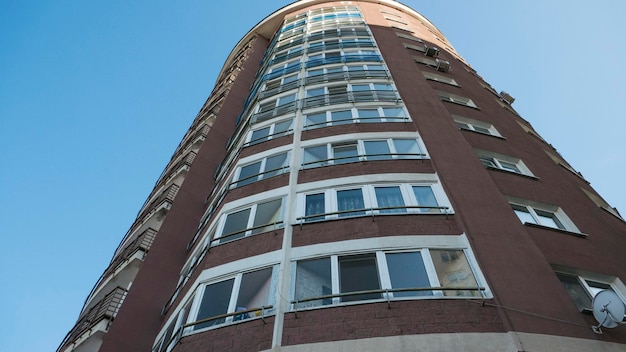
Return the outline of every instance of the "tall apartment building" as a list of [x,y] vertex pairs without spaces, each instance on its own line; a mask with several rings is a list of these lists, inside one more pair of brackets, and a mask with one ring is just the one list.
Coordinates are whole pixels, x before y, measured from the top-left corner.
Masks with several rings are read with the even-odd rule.
[[77,321],[57,351],[345,351],[455,350],[474,351],[623,351],[626,347],[626,327],[602,328],[603,335],[592,331],[591,299],[601,290],[614,290],[622,301],[626,295],[626,225],[623,219],[512,107],[513,97],[493,89],[462,58],[435,25],[409,7],[392,0],[327,1],[302,0],[280,9],[252,28],[231,52],[219,75],[215,88],[195,119],[89,297]]

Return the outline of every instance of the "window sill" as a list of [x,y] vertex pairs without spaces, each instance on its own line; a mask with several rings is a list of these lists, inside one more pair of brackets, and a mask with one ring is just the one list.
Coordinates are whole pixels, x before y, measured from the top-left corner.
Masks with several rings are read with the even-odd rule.
[[534,180],[539,180],[539,178],[533,175],[524,174],[497,168],[490,166],[486,166],[487,169],[495,171],[504,173],[511,174],[527,178]]
[[542,225],[526,222],[525,221],[524,225],[527,226],[543,229],[552,231],[577,237],[583,238],[587,238],[589,235],[583,233],[575,232],[567,230],[560,229]]

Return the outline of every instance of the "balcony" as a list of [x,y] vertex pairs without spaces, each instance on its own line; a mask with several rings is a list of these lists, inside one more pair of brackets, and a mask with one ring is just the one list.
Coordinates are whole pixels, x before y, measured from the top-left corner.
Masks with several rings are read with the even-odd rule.
[[149,250],[156,236],[157,231],[151,228],[149,228],[144,231],[134,240],[117,256],[113,259],[107,270],[103,273],[103,278],[105,278],[112,274],[124,264],[132,260],[137,253],[141,252],[140,259],[142,259]]
[[71,351],[84,352],[97,350],[102,342],[103,337],[107,332],[110,325],[113,321],[117,314],[121,305],[126,297],[127,291],[121,287],[117,287],[110,292],[101,300],[86,312],[83,312],[73,328],[68,334],[57,351],[69,352]]

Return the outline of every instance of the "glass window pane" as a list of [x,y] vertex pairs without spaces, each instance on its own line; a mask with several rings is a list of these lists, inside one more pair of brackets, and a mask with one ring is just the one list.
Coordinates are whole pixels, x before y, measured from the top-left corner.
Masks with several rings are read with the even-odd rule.
[[286,134],[291,128],[293,121],[291,120],[287,120],[289,121],[285,121],[277,123],[275,125],[273,133],[273,136],[277,137],[281,135]]
[[[330,258],[322,258],[311,260],[301,261],[297,262],[295,284],[295,300],[318,297],[332,294],[331,267]],[[332,303],[332,298],[323,299],[299,303],[297,308],[312,307],[322,305],[327,305]]]
[[263,179],[268,178],[282,173],[286,170],[282,169],[287,165],[287,159],[288,153],[283,153],[278,155],[267,158],[264,170],[266,172],[261,176]]
[[362,122],[379,122],[381,121],[380,116],[378,109],[359,109],[357,110],[359,118]]
[[587,309],[592,310],[591,298],[583,287],[579,281],[577,277],[569,275],[563,274],[557,274],[557,276],[561,282],[578,309],[580,311]]
[[331,120],[333,125],[347,124],[352,123],[352,114],[351,110],[343,110],[341,111],[335,111],[331,112]]
[[[260,308],[269,304],[269,296],[272,274],[272,267],[249,273],[243,274],[235,311],[244,311],[249,309]],[[244,313],[233,316],[233,321],[243,320],[249,318],[260,316],[261,310],[254,312]]]
[[279,224],[281,221],[282,198],[259,204],[257,208],[253,224],[253,227],[255,227],[267,224],[268,226],[263,227],[252,230],[252,234],[270,231],[275,229],[274,223]]
[[327,164],[328,157],[327,154],[327,148],[326,144],[321,146],[305,148],[304,149],[303,162],[303,166],[305,169],[323,166]]
[[[412,188],[416,198],[419,206],[435,207],[439,206],[433,192],[430,186],[413,186]],[[432,209],[424,208],[419,210],[422,212],[441,212],[441,209]]]
[[307,97],[307,98],[311,97],[320,96],[325,94],[325,89],[323,88],[319,88],[315,89],[310,89],[306,91]]
[[221,243],[244,237],[247,225],[251,210],[252,209],[248,208],[231,214],[228,214],[225,223],[222,233],[221,237],[229,235],[227,238],[223,238],[220,242]]
[[296,94],[292,94],[290,95],[289,95],[282,97],[279,98],[279,106],[287,104],[295,101],[296,97]]
[[[379,208],[390,207],[404,207],[405,205],[399,186],[391,186],[389,187],[375,187],[375,191],[377,202]],[[382,209],[378,211],[381,213],[405,213],[407,208],[396,208],[394,209]]]
[[382,141],[364,141],[365,152],[367,160],[384,160],[392,158],[388,143],[388,142],[384,140]]
[[479,132],[487,134],[491,134],[491,131],[489,129],[474,125],[473,126],[474,130]]
[[262,129],[258,130],[252,132],[251,139],[249,144],[252,145],[266,141],[268,138],[270,130],[270,126]]
[[[340,293],[346,293],[360,291],[380,289],[380,283],[378,275],[375,253],[365,254],[339,257],[339,267]],[[356,295],[343,296],[341,301],[344,302],[381,298],[381,293],[368,293]]]
[[321,127],[325,125],[326,121],[326,114],[324,111],[323,113],[313,114],[307,115],[306,118],[305,123],[305,127]]
[[500,164],[502,169],[513,172],[517,173],[521,173],[520,169],[517,167],[515,163],[506,162],[506,161],[499,160]]
[[[305,212],[305,216],[309,216],[319,214],[325,214],[325,197],[324,193],[319,193],[317,194],[311,194],[306,196]],[[305,221],[312,221],[321,220],[325,218],[324,216],[319,216],[315,217],[311,217],[306,219]]]
[[[420,252],[411,252],[407,253],[396,253],[386,254],[387,263],[392,289],[407,288],[416,288],[431,287],[423,261],[422,256]],[[433,295],[433,291],[405,291],[401,292],[393,292],[393,297],[424,296]]]
[[294,75],[288,76],[283,79],[283,84],[286,84],[297,80],[298,79],[298,75],[296,74]]
[[541,225],[559,229],[565,229],[565,228],[557,218],[555,214],[553,213],[534,209],[536,214],[537,214],[538,220]]
[[[323,75],[324,71],[323,69],[317,69],[315,70],[310,70],[307,72],[307,76],[310,77],[319,75]],[[312,44],[311,44],[312,46],[314,45]],[[320,42],[319,44],[321,44]]]
[[[357,189],[337,191],[337,201],[338,211],[355,210],[364,210],[364,203],[363,196],[361,188]],[[338,217],[355,216],[366,214],[365,211],[357,211],[353,212],[340,213]]]
[[415,159],[421,157],[421,151],[418,145],[416,140],[412,139],[394,139],[393,142],[395,147],[398,154],[398,158],[407,159]]
[[383,108],[384,115],[387,117],[403,118],[406,117],[406,116],[403,109],[401,108]]
[[[468,262],[462,250],[432,250],[431,248],[430,252],[440,285],[445,288],[478,288],[477,280],[474,277]],[[445,290],[443,292],[444,296],[471,296],[478,297],[482,295],[477,290]]]
[[352,91],[369,91],[371,90],[369,84],[363,84],[357,85],[359,84],[353,84],[352,87]]
[[380,91],[381,90],[392,90],[392,86],[389,84],[374,84],[374,90]]
[[240,172],[236,186],[239,187],[248,184],[252,183],[258,180],[258,175],[260,172],[261,162],[257,162],[243,167],[241,168]]
[[485,167],[488,167],[497,168],[497,166],[494,160],[490,157],[480,156],[479,158],[482,163]]
[[345,145],[333,146],[333,158],[335,164],[347,163],[359,161],[358,156],[358,150],[356,144],[349,145]]
[[529,223],[536,224],[536,221],[532,216],[526,207],[522,206],[515,205],[511,205],[515,213],[518,217],[522,223]]
[[[227,313],[234,281],[234,279],[224,281],[206,286],[203,295],[196,321],[205,319]],[[226,318],[220,318],[218,319],[214,319],[200,324],[194,325],[193,329],[196,330],[220,324],[224,322]]]

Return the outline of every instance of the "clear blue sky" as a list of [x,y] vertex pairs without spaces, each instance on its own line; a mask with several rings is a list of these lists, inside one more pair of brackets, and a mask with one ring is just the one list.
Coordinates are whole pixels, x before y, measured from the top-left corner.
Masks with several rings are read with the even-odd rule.
[[[0,351],[25,352],[54,351],[75,320],[90,289],[106,267],[117,244],[128,229],[171,154],[213,87],[217,73],[234,44],[259,20],[290,1],[268,0],[213,1],[205,0],[166,1],[0,0],[0,229],[2,236],[0,263],[2,315],[0,322]],[[622,135],[626,129],[626,49],[624,45],[626,0],[577,1],[567,0],[522,1],[410,1],[404,2],[421,12],[438,26],[473,67],[498,90],[505,90],[517,99],[513,106],[585,176],[607,201],[626,215],[626,188],[623,183],[626,161],[626,141]]]

